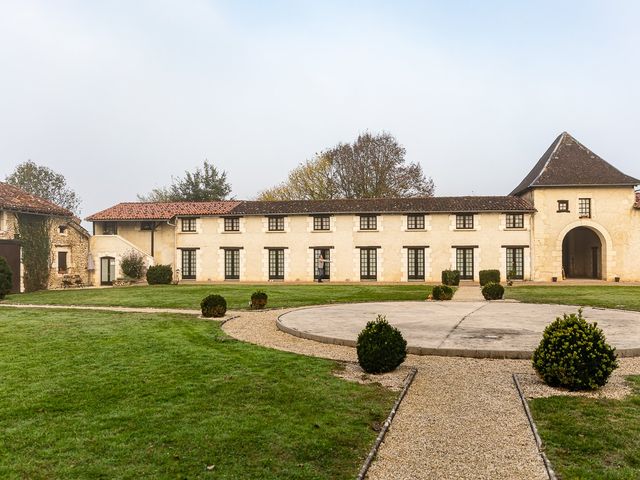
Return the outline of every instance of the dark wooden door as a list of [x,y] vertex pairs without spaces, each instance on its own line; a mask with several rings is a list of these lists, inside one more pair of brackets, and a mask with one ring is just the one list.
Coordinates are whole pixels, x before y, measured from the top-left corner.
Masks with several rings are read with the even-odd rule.
[[19,293],[20,291],[21,263],[20,262],[21,248],[19,242],[12,240],[0,240],[0,256],[5,258],[12,272],[12,286],[11,293]]

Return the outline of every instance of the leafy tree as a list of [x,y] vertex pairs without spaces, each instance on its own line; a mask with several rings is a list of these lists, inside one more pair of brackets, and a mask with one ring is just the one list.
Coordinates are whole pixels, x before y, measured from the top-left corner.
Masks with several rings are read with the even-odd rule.
[[65,177],[47,167],[38,165],[32,161],[29,160],[18,165],[15,169],[13,173],[6,177],[6,182],[30,193],[46,199],[61,207],[65,208],[77,214],[80,212],[79,208],[81,201],[79,197],[67,184]]
[[358,136],[355,142],[351,144],[342,143],[317,155],[314,159],[300,165],[290,173],[286,181],[275,187],[262,192],[258,199],[271,200],[325,199],[340,198],[356,199],[361,198],[379,198],[432,196],[435,188],[433,181],[425,176],[419,163],[407,163],[405,157],[406,151],[390,133],[383,132],[375,135],[367,132]]
[[209,201],[226,200],[231,192],[231,187],[227,180],[226,172],[220,172],[212,164],[205,160],[202,168],[198,168],[193,172],[186,171],[184,177],[172,177],[172,185],[153,189],[149,194],[138,195],[139,200],[151,202],[192,201]]

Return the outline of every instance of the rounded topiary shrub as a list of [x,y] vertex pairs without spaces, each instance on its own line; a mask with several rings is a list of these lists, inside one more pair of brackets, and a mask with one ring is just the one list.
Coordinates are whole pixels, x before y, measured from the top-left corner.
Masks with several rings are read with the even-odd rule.
[[444,285],[439,285],[432,288],[432,300],[451,300],[453,296],[453,290],[450,286]]
[[406,358],[406,348],[407,344],[399,330],[388,323],[385,316],[379,314],[375,321],[368,322],[365,328],[358,335],[356,348],[359,363],[363,370],[369,373],[383,373],[395,370]]
[[460,272],[457,270],[443,270],[441,276],[442,284],[450,286],[458,286],[460,282]]
[[212,294],[204,298],[201,302],[201,309],[203,317],[215,317],[217,318],[222,317],[225,315],[227,308],[227,303],[224,297],[216,294]]
[[251,309],[263,309],[267,306],[268,295],[263,291],[258,290],[251,295]]
[[0,300],[5,298],[6,295],[11,291],[12,285],[12,272],[5,258],[0,256]]
[[147,269],[146,276],[147,281],[149,285],[158,284],[171,284],[173,277],[173,271],[171,265],[154,265],[156,266],[151,266]]
[[504,292],[504,288],[500,283],[489,282],[483,286],[481,291],[483,296],[486,300],[498,300],[503,298]]
[[582,317],[582,309],[576,314],[564,314],[562,318],[558,318],[545,328],[542,340],[533,355],[533,367],[544,381],[550,386],[567,388],[571,390],[592,390],[605,385],[614,369],[618,367],[617,357],[614,348],[608,344],[601,329],[597,327],[597,323],[589,323]]
[[479,282],[481,286],[483,286],[489,283],[500,283],[501,279],[500,271],[493,269],[491,270],[480,270],[478,274],[479,274]]

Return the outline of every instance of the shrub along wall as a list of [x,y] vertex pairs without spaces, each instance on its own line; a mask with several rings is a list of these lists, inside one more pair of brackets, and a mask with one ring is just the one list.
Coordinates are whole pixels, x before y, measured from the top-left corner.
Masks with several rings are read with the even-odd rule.
[[20,240],[22,245],[22,254],[24,270],[24,287],[27,292],[46,289],[48,286],[50,273],[51,245],[49,233],[51,227],[49,218],[41,215],[33,215],[20,213],[16,215],[17,222],[16,235]]

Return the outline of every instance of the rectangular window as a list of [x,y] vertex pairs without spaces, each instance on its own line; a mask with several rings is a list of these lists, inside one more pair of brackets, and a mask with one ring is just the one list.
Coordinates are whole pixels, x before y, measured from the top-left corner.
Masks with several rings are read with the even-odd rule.
[[591,199],[589,198],[580,198],[579,201],[579,217],[582,218],[591,218]]
[[460,273],[460,278],[466,280],[473,280],[474,274],[474,252],[473,248],[456,248],[456,268]]
[[63,274],[67,273],[68,268],[67,261],[68,252],[59,251],[57,255],[58,273]]
[[514,279],[524,279],[524,248],[520,247],[515,247],[511,248],[506,248],[506,268],[507,278]]
[[196,232],[196,227],[197,219],[195,218],[182,218],[181,221],[181,231],[184,232]]
[[145,231],[150,231],[154,229],[154,222],[144,221],[140,223],[140,230]]
[[58,228],[59,234],[62,235],[67,235],[68,233],[68,227],[65,225],[60,225]]
[[181,277],[184,279],[196,279],[196,255],[197,251],[194,249],[182,249],[182,264]]
[[364,216],[360,216],[360,230],[376,230],[377,228],[377,216],[375,215],[362,215]]
[[285,227],[284,226],[284,217],[268,217],[268,231],[284,231]]
[[284,249],[268,249],[269,271],[269,280],[284,280]]
[[456,214],[456,229],[474,229],[474,214]]
[[424,248],[408,248],[407,252],[408,256],[408,280],[425,280],[425,252]]
[[225,273],[225,280],[236,280],[240,278],[240,249],[224,249]]
[[566,200],[558,200],[558,207],[557,212],[569,212],[569,202]]
[[103,222],[103,235],[116,235],[117,233],[117,223],[115,222]]
[[360,276],[361,280],[377,280],[377,252],[376,248],[360,248]]
[[324,216],[314,216],[313,219],[313,230],[316,231],[326,231],[330,230],[330,216],[326,215],[322,215]]
[[425,227],[425,216],[417,214],[412,214],[407,216],[407,228],[410,230],[423,230]]
[[506,214],[506,228],[511,229],[524,228],[524,214]]
[[238,217],[227,217],[229,218],[224,218],[224,231],[227,232],[239,232],[240,228],[240,218]]

